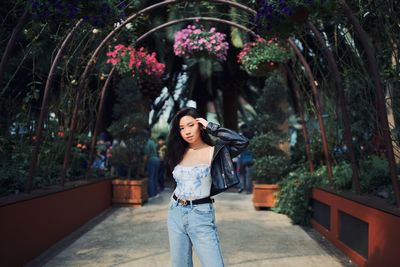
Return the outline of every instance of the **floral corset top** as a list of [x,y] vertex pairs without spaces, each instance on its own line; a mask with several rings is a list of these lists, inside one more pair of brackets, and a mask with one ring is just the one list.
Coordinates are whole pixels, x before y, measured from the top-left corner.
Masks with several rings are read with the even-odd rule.
[[202,198],[210,196],[211,184],[212,180],[211,178],[210,165],[206,164],[202,164],[191,166],[184,166],[177,164],[173,171],[173,176],[177,184],[177,186],[174,192],[177,197],[181,199],[189,200],[193,200]]

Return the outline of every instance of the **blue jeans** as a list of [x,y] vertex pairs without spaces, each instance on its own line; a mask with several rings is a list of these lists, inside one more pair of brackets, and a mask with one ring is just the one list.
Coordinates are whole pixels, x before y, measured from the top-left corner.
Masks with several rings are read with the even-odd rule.
[[241,185],[240,183],[241,189],[244,189],[247,193],[251,193],[252,189],[251,172],[251,167],[248,165],[242,165],[240,168],[240,175]]
[[170,252],[172,263],[172,267],[193,267],[192,254],[192,246],[200,260],[203,267],[223,267],[224,265],[217,229],[215,223],[215,215],[213,205],[210,203],[195,205],[189,205],[185,206],[178,204],[178,202],[172,199],[169,205],[167,221],[170,247]]

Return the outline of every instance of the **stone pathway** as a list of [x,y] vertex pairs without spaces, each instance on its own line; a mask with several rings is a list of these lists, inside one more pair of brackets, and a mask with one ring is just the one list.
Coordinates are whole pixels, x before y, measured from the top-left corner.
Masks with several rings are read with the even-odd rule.
[[[287,217],[267,210],[255,211],[252,206],[251,195],[232,193],[224,193],[215,197],[216,219],[226,266],[238,266],[242,267],[261,266],[274,266],[278,267],[295,266],[319,267],[354,266],[339,252],[312,230],[293,225]],[[113,207],[99,216],[34,260],[27,266],[114,266],[163,267],[170,266],[167,230],[166,225],[166,212],[171,191],[162,193],[159,198],[152,200],[141,208]],[[198,259],[194,255],[194,266],[201,266]]]

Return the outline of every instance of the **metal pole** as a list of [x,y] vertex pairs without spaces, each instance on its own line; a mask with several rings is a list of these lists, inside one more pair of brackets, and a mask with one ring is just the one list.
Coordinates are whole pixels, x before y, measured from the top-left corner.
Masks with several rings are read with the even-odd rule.
[[95,147],[96,146],[98,131],[99,133],[100,122],[100,118],[102,117],[104,109],[105,97],[107,90],[108,86],[113,75],[114,74],[115,66],[114,66],[109,73],[107,78],[103,86],[100,99],[97,115],[95,127],[91,142],[90,152],[88,161],[88,165],[86,175],[87,179],[91,174],[91,167],[93,159]]
[[285,65],[285,69],[288,77],[292,86],[292,88],[295,94],[294,96],[297,104],[300,117],[300,122],[301,122],[304,139],[305,140],[306,154],[308,160],[310,173],[313,174],[314,172],[314,165],[312,160],[310,142],[308,132],[305,121],[304,110],[304,108],[302,104],[299,89],[297,85],[294,81],[294,78],[292,73],[290,69],[286,66]]
[[314,98],[317,114],[321,135],[326,164],[328,177],[330,186],[332,183],[332,179],[333,175],[330,157],[328,144],[325,130],[321,113],[321,105],[318,92],[314,81],[315,81],[309,65],[304,57],[298,48],[293,41],[293,40],[289,38],[288,41],[289,44],[292,48],[302,64],[308,77]]
[[50,68],[45,87],[43,97],[40,115],[35,134],[36,138],[34,142],[34,146],[32,152],[28,174],[28,176],[25,188],[25,193],[30,193],[32,189],[33,177],[36,167],[38,156],[40,149],[42,138],[42,133],[43,129],[44,119],[47,114],[48,96],[50,92],[52,86],[54,74],[57,65],[67,45],[70,41],[77,28],[81,25],[82,19],[78,21],[65,38],[58,51]]
[[352,168],[353,187],[356,194],[360,194],[361,192],[359,172],[352,142],[351,128],[348,110],[347,109],[347,103],[343,86],[342,80],[335,60],[332,52],[327,46],[320,33],[317,29],[309,20],[306,24],[311,30],[314,34],[317,41],[321,48],[321,50],[327,61],[335,82],[335,86],[338,96],[340,104],[340,107],[342,114],[345,141],[348,149]]
[[[91,57],[88,61],[86,66],[79,80],[79,84],[78,84],[74,108],[71,121],[68,135],[68,139],[66,149],[64,157],[63,167],[61,175],[61,185],[63,185],[68,167],[69,163],[69,158],[71,153],[71,149],[73,136],[73,131],[75,130],[77,117],[79,109],[79,105],[84,85],[83,84],[85,81],[91,67],[96,62],[96,58],[105,45],[113,36],[116,33],[124,27],[128,23],[139,16],[148,12],[154,9],[165,6],[171,4],[176,4],[182,2],[187,2],[182,0],[169,0],[154,4],[139,11],[130,16],[104,38],[98,46],[93,53]],[[232,1],[224,0],[208,0],[211,2],[218,2],[226,4],[243,10],[252,14],[252,15],[256,15],[256,11],[246,6]],[[249,32],[253,32],[251,30],[246,28]],[[244,26],[239,25],[240,27]]]
[[397,207],[400,208],[400,185],[399,181],[397,177],[397,173],[396,166],[391,137],[385,104],[384,90],[383,90],[378,68],[373,49],[369,42],[369,38],[350,8],[347,4],[345,0],[339,0],[340,3],[343,9],[345,14],[348,18],[350,22],[354,27],[355,32],[364,49],[367,60],[370,73],[373,81],[375,85],[375,91],[377,100],[379,117],[380,119],[380,126],[382,130],[386,148],[386,152],[389,165],[390,174],[394,193],[396,199]]

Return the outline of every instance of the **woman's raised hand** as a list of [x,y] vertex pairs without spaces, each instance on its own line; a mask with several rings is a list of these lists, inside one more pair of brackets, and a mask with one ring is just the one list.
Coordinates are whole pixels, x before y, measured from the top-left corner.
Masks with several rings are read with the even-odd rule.
[[204,127],[201,127],[205,129],[207,127],[208,123],[208,121],[202,118],[196,118],[196,121]]

